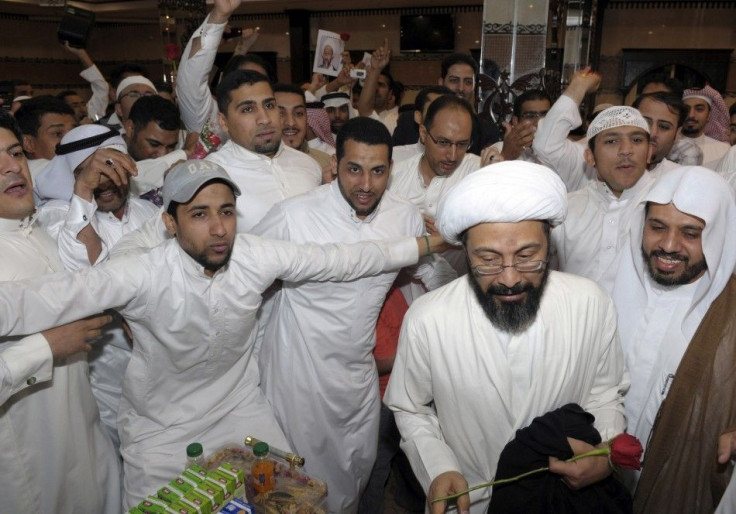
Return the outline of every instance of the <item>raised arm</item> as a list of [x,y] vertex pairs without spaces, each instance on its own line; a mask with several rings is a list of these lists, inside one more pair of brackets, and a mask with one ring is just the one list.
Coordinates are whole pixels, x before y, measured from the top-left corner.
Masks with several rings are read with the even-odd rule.
[[358,111],[361,116],[370,116],[374,111],[375,92],[379,77],[382,71],[390,62],[390,50],[388,44],[388,39],[386,38],[383,45],[373,52],[370,64],[358,102]]

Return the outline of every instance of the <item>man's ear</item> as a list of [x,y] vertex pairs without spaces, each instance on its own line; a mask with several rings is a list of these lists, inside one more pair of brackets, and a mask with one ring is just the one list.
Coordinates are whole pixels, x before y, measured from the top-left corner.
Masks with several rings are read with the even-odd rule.
[[422,122],[422,114],[420,111],[414,110],[413,113],[413,117],[416,124],[421,126]]
[[22,144],[24,152],[30,156],[35,155],[36,139],[33,135],[22,134]]
[[419,127],[419,134],[420,140],[422,144],[426,144],[425,143],[427,136],[427,131],[426,127],[422,124],[420,124]]
[[167,230],[172,237],[176,237],[177,229],[177,223],[175,219],[167,212],[162,212],[162,219]]
[[115,104],[115,112],[119,119],[122,121],[122,109],[118,101]]
[[134,136],[134,126],[133,122],[129,119],[123,123],[123,124],[125,131],[125,136],[126,142],[133,140]]
[[585,162],[590,166],[595,167],[596,164],[594,155],[590,148],[588,147],[589,148],[585,148],[584,157]]
[[229,136],[229,133],[228,126],[226,118],[222,113],[218,113],[218,123],[221,130]]

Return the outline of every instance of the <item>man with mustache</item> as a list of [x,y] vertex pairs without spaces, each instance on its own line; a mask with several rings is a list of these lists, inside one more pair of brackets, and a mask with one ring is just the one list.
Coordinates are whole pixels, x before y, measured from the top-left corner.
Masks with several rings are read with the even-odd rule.
[[351,280],[417,264],[418,258],[436,250],[441,238],[431,239],[427,248],[425,239],[412,237],[352,244],[315,245],[266,240],[249,234],[237,234],[236,199],[241,191],[223,168],[214,163],[198,159],[177,165],[165,176],[163,221],[174,238],[151,250],[120,257],[80,273],[61,273],[35,281],[4,282],[0,287],[0,333],[31,333],[109,308],[116,308],[129,324],[136,344],[126,374],[118,415],[125,472],[124,508],[128,509],[169,481],[186,466],[185,446],[195,440],[213,449],[232,441],[233,434],[251,434],[285,450],[289,447],[260,389],[258,368],[251,359],[256,336],[256,320],[263,294],[277,279],[294,282],[310,280]]
[[[727,234],[736,224],[736,205],[733,194],[724,179],[706,168],[693,166],[675,169],[662,176],[640,201],[642,208],[632,220],[630,242],[623,257],[613,291],[618,317],[618,328],[632,384],[625,402],[629,433],[635,434],[646,447],[643,472],[629,477],[634,485],[638,482],[635,497],[635,512],[714,512],[726,487],[732,467],[725,465],[736,453],[736,378],[736,332],[733,327],[733,313],[736,306],[736,282],[732,274],[736,263],[736,241]],[[722,505],[724,512],[733,512],[732,500]]]
[[[121,237],[137,229],[157,212],[155,204],[129,195],[129,180],[136,172],[135,162],[126,154],[124,140],[106,127],[95,125],[84,125],[70,131],[64,138],[47,170],[50,175],[65,176],[73,183],[73,194],[70,201],[55,200],[45,203],[40,210],[39,223],[58,243],[59,257],[67,270],[77,270],[91,267],[106,261],[112,248]],[[105,330],[102,339],[88,356],[92,389],[100,411],[100,417],[117,450],[120,445],[117,426],[117,410],[122,391],[123,377],[131,355],[131,344],[125,336],[121,320],[117,320]]]
[[[0,483],[3,512],[105,513],[114,514],[121,512],[119,463],[111,443],[99,421],[98,410],[90,387],[86,355],[102,327],[110,321],[110,316],[100,316],[25,337],[0,337],[0,419],[0,466],[7,470]],[[15,120],[8,113],[0,113],[0,248],[3,258],[0,280],[20,280],[64,271],[54,241],[37,225],[31,177],[21,144],[22,136]],[[39,315],[34,311],[25,311],[22,316],[29,319]]]
[[[307,473],[326,480],[329,486],[328,507],[330,512],[348,513],[357,511],[359,498],[366,485],[376,456],[380,408],[376,369],[371,351],[375,345],[375,329],[379,311],[398,272],[390,272],[345,283],[287,283],[264,308],[264,339],[259,357],[261,385],[292,448],[306,459]],[[349,242],[424,234],[423,220],[416,207],[386,190],[391,170],[391,136],[383,124],[371,118],[359,117],[347,122],[337,136],[336,180],[304,195],[278,203],[254,229],[253,233],[264,238],[316,243]],[[441,258],[423,260],[413,274],[432,290],[455,278],[456,274]]]
[[628,242],[630,221],[639,209],[639,200],[648,190],[654,180],[647,170],[647,164],[651,150],[650,145],[649,124],[635,108],[623,106],[615,106],[604,110],[591,123],[587,131],[588,147],[584,151],[585,162],[596,174],[596,180],[590,182],[583,188],[569,194],[569,214],[565,222],[553,230],[552,237],[562,271],[578,274],[596,281],[610,293],[617,271],[617,267],[621,252]]
[[[442,199],[436,220],[439,231],[447,242],[462,243],[471,273],[414,301],[404,319],[399,345],[385,400],[394,413],[403,440],[401,445],[426,492],[432,514],[445,512],[447,502],[431,502],[437,498],[462,491],[494,476],[501,451],[518,429],[527,426],[533,419],[566,404],[575,402],[595,416],[595,426],[604,440],[624,431],[622,396],[627,387],[622,353],[617,339],[614,304],[601,288],[588,279],[547,269],[550,256],[550,229],[564,221],[567,209],[566,189],[557,174],[543,166],[522,161],[506,161],[486,167],[466,177]],[[606,458],[582,459],[576,475],[575,464],[551,460],[550,468],[574,488],[584,487],[610,475]],[[492,492],[481,488],[458,499],[458,512],[485,513]],[[569,438],[574,454],[592,449],[591,445]]]
[[703,158],[702,165],[711,169],[715,169],[719,162],[730,148],[727,130],[728,124],[728,113],[722,97],[715,89],[707,85],[701,89],[689,89],[684,91],[683,99],[689,110],[688,115],[682,127],[682,136],[697,144],[703,152]]

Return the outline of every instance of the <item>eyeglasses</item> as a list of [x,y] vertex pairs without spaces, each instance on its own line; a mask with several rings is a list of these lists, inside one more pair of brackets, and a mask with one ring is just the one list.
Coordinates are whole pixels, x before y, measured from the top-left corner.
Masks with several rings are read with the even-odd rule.
[[459,141],[455,142],[443,138],[435,139],[428,130],[427,134],[434,144],[443,149],[448,149],[454,146],[459,150],[465,151],[472,145],[472,140]]
[[548,111],[527,111],[523,113],[519,116],[523,119],[531,120],[544,118],[547,115]]
[[127,93],[121,95],[118,100],[119,100],[125,97],[128,97],[135,100],[143,96],[152,96],[156,95],[156,93],[151,91],[142,92],[135,90],[134,90]]
[[473,273],[478,276],[486,276],[499,275],[507,268],[511,267],[521,273],[526,273],[539,272],[545,267],[548,262],[547,260],[533,260],[507,265],[496,264],[490,265],[479,265],[472,268]]

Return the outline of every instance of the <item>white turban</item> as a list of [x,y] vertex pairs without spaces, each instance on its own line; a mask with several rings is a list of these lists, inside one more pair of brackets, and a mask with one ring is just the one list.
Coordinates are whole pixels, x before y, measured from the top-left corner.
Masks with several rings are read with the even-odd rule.
[[140,84],[149,86],[155,92],[157,92],[155,85],[148,79],[140,75],[135,75],[126,78],[121,81],[118,86],[116,90],[116,99],[120,100],[119,99],[121,94],[123,90],[132,85],[136,84]]
[[57,152],[62,151],[61,155],[57,155],[42,169],[34,180],[35,184],[34,190],[39,203],[43,203],[49,200],[57,200],[70,201],[73,195],[74,183],[75,179],[73,173],[76,168],[99,148],[104,147],[111,147],[127,154],[126,143],[116,130],[102,125],[88,124],[71,129],[63,138],[57,148]]
[[648,124],[644,118],[638,110],[627,106],[614,106],[603,110],[596,116],[589,126],[586,135],[588,140],[590,140],[602,131],[622,126],[631,126],[639,128],[649,134],[650,132]]
[[556,173],[544,166],[524,161],[515,160],[502,162],[490,165],[465,177],[441,199],[438,209],[436,225],[443,238],[450,243],[459,243],[459,235],[467,229],[482,223],[504,223],[537,220],[547,221],[554,227],[564,221],[567,213],[567,193],[565,185]]

